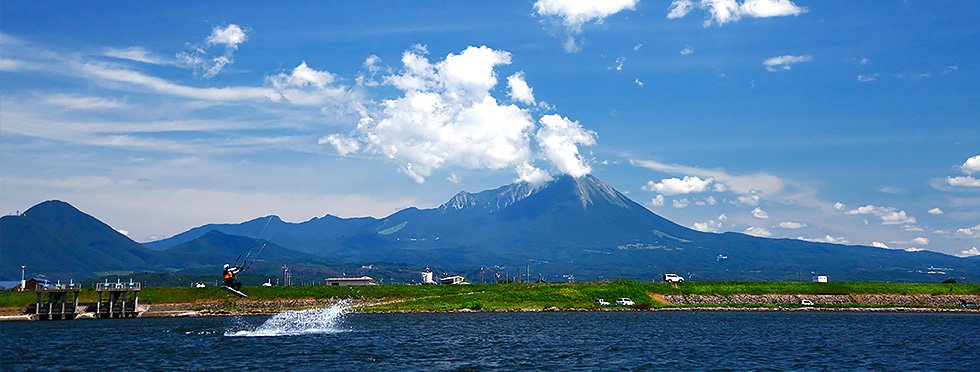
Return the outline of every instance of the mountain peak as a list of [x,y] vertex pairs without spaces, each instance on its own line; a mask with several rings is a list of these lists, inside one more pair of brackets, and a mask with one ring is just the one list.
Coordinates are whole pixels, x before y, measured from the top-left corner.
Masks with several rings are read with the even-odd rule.
[[526,182],[519,182],[490,190],[486,190],[475,194],[464,191],[459,192],[452,198],[437,209],[444,212],[455,210],[481,210],[492,213],[504,208],[528,197],[538,191],[540,187],[536,187]]
[[626,197],[611,186],[591,175],[586,175],[582,177],[573,178],[579,196],[583,206],[586,207],[596,202],[595,198],[600,198],[610,203],[623,208],[630,209],[630,204]]
[[23,213],[24,216],[35,217],[55,214],[59,214],[67,212],[76,213],[83,213],[70,204],[60,200],[47,200],[32,207]]
[[474,193],[463,191],[456,194],[448,201],[437,208],[440,212],[463,211],[479,211],[489,213],[493,213],[547,190],[554,192],[562,198],[573,197],[585,209],[599,201],[603,201],[621,208],[630,209],[632,204],[625,196],[606,183],[591,175],[576,177],[562,175],[546,183],[537,185],[526,182],[517,182],[497,188]]

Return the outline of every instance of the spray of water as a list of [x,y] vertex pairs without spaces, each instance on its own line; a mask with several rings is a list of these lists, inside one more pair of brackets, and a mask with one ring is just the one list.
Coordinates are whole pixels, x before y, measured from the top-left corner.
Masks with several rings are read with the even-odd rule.
[[349,309],[349,304],[345,301],[326,308],[317,308],[294,311],[290,310],[282,312],[274,316],[255,329],[247,330],[230,330],[225,332],[225,336],[238,337],[288,336],[310,334],[337,333],[346,331],[340,327],[344,316]]

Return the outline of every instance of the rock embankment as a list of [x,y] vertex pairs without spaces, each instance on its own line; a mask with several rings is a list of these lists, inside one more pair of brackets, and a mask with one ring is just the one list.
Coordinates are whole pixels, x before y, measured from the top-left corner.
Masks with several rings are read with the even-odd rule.
[[840,306],[879,306],[902,307],[942,307],[959,306],[965,303],[980,303],[980,295],[917,295],[883,294],[822,295],[800,294],[796,295],[786,294],[732,294],[730,295],[663,295],[662,298],[670,305],[798,305],[804,300],[808,300],[817,305]]

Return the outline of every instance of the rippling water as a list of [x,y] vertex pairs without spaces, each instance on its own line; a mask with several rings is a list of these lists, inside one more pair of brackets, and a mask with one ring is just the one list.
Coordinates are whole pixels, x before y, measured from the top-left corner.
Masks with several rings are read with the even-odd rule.
[[158,370],[230,368],[307,370],[536,369],[653,369],[771,369],[976,370],[980,363],[980,314],[781,312],[600,312],[416,314],[346,314],[335,308],[266,316],[190,318],[163,318],[0,323],[0,369],[6,371],[48,369],[101,370],[123,368]]

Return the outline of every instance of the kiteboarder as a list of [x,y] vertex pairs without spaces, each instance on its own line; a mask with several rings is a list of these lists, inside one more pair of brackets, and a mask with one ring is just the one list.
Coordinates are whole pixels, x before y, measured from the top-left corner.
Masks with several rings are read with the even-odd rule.
[[233,266],[233,267],[229,264],[225,264],[223,274],[223,285],[227,287],[231,288],[237,291],[241,291],[240,290],[242,283],[236,280],[235,279],[235,275],[244,270],[243,268],[237,265]]

